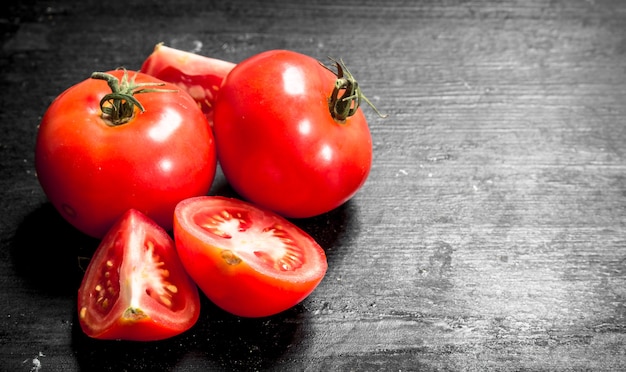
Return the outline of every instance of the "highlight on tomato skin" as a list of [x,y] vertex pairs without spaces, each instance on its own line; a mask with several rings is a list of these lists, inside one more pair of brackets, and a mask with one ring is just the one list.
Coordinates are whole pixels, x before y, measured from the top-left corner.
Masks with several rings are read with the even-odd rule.
[[153,221],[139,211],[131,209],[120,218],[103,239],[93,256],[83,278],[78,294],[78,306],[79,322],[82,330],[89,337],[99,339],[117,339],[139,341],[159,340],[175,336],[191,328],[197,321],[200,311],[200,301],[197,287],[185,271],[178,257],[171,237]]
[[235,315],[246,317],[263,317],[277,314],[294,306],[310,295],[322,280],[327,270],[326,253],[312,237],[287,220],[274,213],[237,199],[214,196],[202,196],[186,199],[177,205],[174,216],[174,233],[175,245],[182,263],[191,277],[210,300],[222,309]]

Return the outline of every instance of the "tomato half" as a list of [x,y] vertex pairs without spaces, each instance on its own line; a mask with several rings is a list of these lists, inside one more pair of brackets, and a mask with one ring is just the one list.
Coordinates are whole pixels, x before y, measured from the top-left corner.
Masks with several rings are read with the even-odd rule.
[[272,315],[288,309],[306,298],[320,283],[327,269],[327,263],[324,251],[310,236],[287,220],[271,212],[265,211],[240,200],[221,197],[206,196],[183,200],[176,208],[174,219],[174,237],[180,258],[188,273],[210,300],[223,309],[233,314],[248,317],[260,317]]
[[172,240],[166,232],[146,216],[135,210],[128,210],[112,228],[104,238],[92,258],[86,271],[78,293],[79,322],[86,335],[100,339],[118,339],[148,341],[167,338],[181,333],[193,326],[199,317],[200,305],[198,290],[196,286],[186,273],[178,257]]
[[108,74],[118,80],[119,85],[164,84],[160,86],[139,86],[138,89],[156,89],[160,91],[147,91],[133,96],[144,108],[133,107],[124,112],[131,115],[126,122],[113,124],[113,114],[106,116],[103,110],[112,110],[112,103],[107,101],[101,108],[101,99],[112,92],[107,81],[91,78],[71,87],[56,98],[44,114],[38,133],[35,154],[35,165],[39,181],[48,198],[65,219],[84,233],[100,238],[126,210],[133,208],[141,211],[167,230],[171,229],[174,208],[179,201],[188,197],[208,194],[216,169],[216,158],[213,134],[204,115],[190,96],[176,87],[145,74],[128,71],[112,71]]
[[213,120],[213,104],[223,80],[236,64],[226,61],[208,57],[166,46],[161,43],[156,45],[153,52],[142,64],[141,71],[164,81],[171,83],[188,92],[197,102],[211,124]]
[[[352,197],[365,182],[370,170],[372,161],[372,140],[365,117],[359,107],[346,118],[333,117],[331,99],[338,77],[313,58],[291,51],[273,50],[258,54],[238,64],[226,77],[216,101],[213,126],[219,160],[225,176],[233,188],[245,199],[287,217],[311,217],[334,209]],[[350,105],[352,100],[343,100],[343,104]]]

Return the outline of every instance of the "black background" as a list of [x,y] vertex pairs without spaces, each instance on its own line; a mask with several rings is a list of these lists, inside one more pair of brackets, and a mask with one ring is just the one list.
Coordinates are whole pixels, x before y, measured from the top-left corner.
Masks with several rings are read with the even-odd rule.
[[[626,2],[614,0],[388,1],[245,2],[173,1],[30,1],[11,1],[1,14],[0,107],[0,368],[7,371],[29,371],[38,360],[42,371],[351,370],[547,370],[562,371],[626,369],[626,303],[626,150]],[[90,340],[82,334],[76,320],[76,294],[83,266],[98,242],[71,229],[48,203],[35,177],[33,158],[37,125],[53,97],[95,72],[119,67],[138,69],[157,43],[235,62],[267,49],[292,49],[322,60],[329,56],[343,58],[371,100],[390,117],[381,119],[365,106],[374,142],[374,163],[368,182],[350,202],[328,214],[296,222],[318,240],[328,254],[329,272],[316,291],[301,304],[281,314],[263,319],[242,319],[224,313],[204,298],[199,323],[184,335],[160,342],[138,343]],[[211,194],[233,195],[223,177],[219,174]]]

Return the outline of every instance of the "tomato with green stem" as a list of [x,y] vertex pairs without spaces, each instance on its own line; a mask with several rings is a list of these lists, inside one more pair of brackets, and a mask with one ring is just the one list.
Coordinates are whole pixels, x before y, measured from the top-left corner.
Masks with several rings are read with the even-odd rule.
[[199,317],[200,307],[199,293],[195,284],[186,273],[178,257],[171,237],[160,227],[141,212],[131,209],[122,216],[103,239],[88,265],[78,292],[78,302],[79,322],[84,333],[90,337],[100,339],[117,339],[147,341],[164,339],[180,334],[193,326]]
[[325,252],[313,238],[290,222],[272,212],[260,209],[241,200],[216,196],[203,196],[183,200],[176,208],[174,218],[174,236],[176,248],[182,262],[188,273],[210,300],[223,309],[233,314],[246,317],[265,317],[281,312],[299,303],[315,289],[324,277],[327,267]]
[[205,195],[212,184],[216,168],[216,155],[213,135],[205,117],[195,102],[187,93],[172,85],[142,73],[118,70],[105,73],[95,73],[89,78],[69,88],[55,99],[46,111],[38,131],[35,153],[35,165],[39,181],[48,198],[64,218],[82,232],[100,239],[124,212],[133,207],[147,215],[167,230],[171,229],[174,208],[179,201],[192,196]]
[[303,54],[284,50],[271,50],[253,56],[236,65],[225,79],[215,104],[213,129],[216,139],[218,158],[226,178],[235,191],[249,201],[288,217],[299,218],[315,216],[334,209],[354,196],[368,178],[372,162],[372,140],[366,119],[359,105],[363,101],[370,103],[362,93],[358,84],[343,62],[333,60],[336,71]]

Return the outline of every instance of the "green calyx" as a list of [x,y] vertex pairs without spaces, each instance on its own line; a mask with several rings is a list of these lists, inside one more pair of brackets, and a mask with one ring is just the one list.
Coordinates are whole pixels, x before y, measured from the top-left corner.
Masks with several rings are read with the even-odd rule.
[[380,112],[362,92],[357,81],[349,71],[342,60],[338,60],[328,57],[334,64],[337,70],[336,72],[322,63],[320,63],[323,67],[327,69],[337,76],[333,90],[329,99],[329,107],[331,115],[338,122],[343,123],[349,117],[356,113],[362,101],[364,101],[382,118],[388,117]]
[[106,81],[112,92],[105,95],[100,102],[100,106],[102,113],[102,118],[111,126],[116,126],[124,124],[130,121],[135,116],[135,108],[138,108],[141,112],[145,111],[143,106],[134,95],[142,93],[159,92],[176,92],[176,90],[172,90],[149,88],[166,85],[163,83],[156,82],[146,83],[135,83],[136,74],[130,79],[125,69],[121,79],[107,73],[99,72],[92,73],[91,78]]

